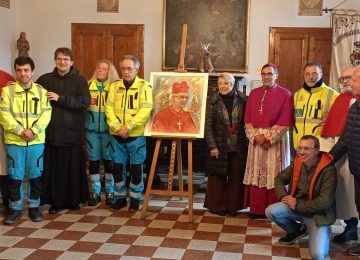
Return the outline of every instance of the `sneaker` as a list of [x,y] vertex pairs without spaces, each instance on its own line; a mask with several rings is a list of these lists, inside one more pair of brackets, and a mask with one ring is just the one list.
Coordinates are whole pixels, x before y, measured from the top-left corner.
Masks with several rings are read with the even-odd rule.
[[127,203],[126,198],[121,198],[123,199],[116,199],[115,203],[114,204],[110,206],[113,210],[121,210],[119,209],[123,208],[127,206]]
[[39,222],[43,220],[44,218],[41,212],[38,207],[34,208],[29,208],[29,215],[30,219],[34,222]]
[[308,235],[307,229],[305,225],[301,225],[299,229],[293,233],[287,233],[287,235],[279,239],[279,243],[288,245],[291,244],[292,244],[298,240]]
[[21,218],[22,212],[18,210],[10,210],[8,215],[7,216],[4,220],[3,223],[6,225],[11,225],[15,223]]
[[132,199],[130,200],[129,211],[132,210],[136,211],[140,209],[139,208],[140,201],[135,199]]
[[345,229],[345,231],[338,235],[334,236],[333,241],[333,242],[338,243],[343,243],[352,240],[358,240],[358,235],[356,230],[354,231],[353,231],[349,229]]
[[92,193],[92,195],[88,202],[88,206],[94,206],[98,205],[98,204],[101,200],[101,199],[100,195],[96,193]]
[[105,204],[110,206],[115,204],[116,200],[115,198],[115,194],[112,192],[107,192],[105,196],[106,197],[106,201]]
[[351,255],[358,256],[360,256],[360,244],[356,244],[356,245],[351,247],[347,249],[347,253]]

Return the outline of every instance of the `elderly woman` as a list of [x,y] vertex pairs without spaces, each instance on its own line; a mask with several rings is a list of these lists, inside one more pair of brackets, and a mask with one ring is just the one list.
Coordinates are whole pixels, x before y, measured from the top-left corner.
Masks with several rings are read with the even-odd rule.
[[91,196],[88,202],[88,206],[96,206],[101,200],[100,193],[101,189],[100,170],[100,161],[102,160],[104,166],[105,178],[105,204],[110,206],[115,203],[114,186],[114,182],[112,174],[112,158],[113,150],[111,143],[112,137],[109,132],[105,114],[105,103],[107,99],[110,85],[114,81],[119,79],[115,66],[109,60],[102,60],[97,63],[95,71],[89,82],[89,90],[91,97],[91,103],[87,110],[85,119],[86,137],[87,150],[89,157],[89,164],[90,184]]
[[246,135],[244,129],[244,112],[246,100],[246,96],[234,88],[235,80],[231,74],[227,73],[221,73],[218,78],[218,93],[214,93],[210,98],[207,104],[205,131],[205,137],[209,152],[210,157],[207,164],[208,183],[204,205],[211,212],[223,216],[227,214],[232,216],[236,215],[239,210],[243,209],[244,191],[243,178],[246,164],[247,154],[247,144]]

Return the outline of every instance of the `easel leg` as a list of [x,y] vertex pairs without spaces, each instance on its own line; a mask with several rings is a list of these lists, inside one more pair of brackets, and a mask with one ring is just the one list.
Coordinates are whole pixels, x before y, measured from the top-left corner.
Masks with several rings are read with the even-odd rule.
[[192,164],[192,157],[193,159],[192,152],[192,140],[188,140],[188,201],[188,212],[189,222],[192,222],[193,220],[193,188],[192,169],[193,165]]
[[159,151],[161,143],[161,139],[157,139],[153,157],[153,159],[151,167],[148,181],[146,191],[144,200],[141,212],[141,219],[145,219],[145,217],[148,205],[149,199],[151,193],[152,185],[154,177],[156,166],[158,158]]
[[[177,143],[177,161],[178,177],[179,191],[183,192],[183,184],[182,167],[182,161],[181,144],[181,140],[178,140]],[[180,196],[180,200],[183,200],[183,196]]]

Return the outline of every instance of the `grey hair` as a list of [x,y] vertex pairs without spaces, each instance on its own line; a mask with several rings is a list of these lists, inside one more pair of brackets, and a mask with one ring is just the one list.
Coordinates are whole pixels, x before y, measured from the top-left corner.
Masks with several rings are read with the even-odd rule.
[[233,75],[229,73],[225,72],[221,73],[218,77],[219,78],[223,78],[227,80],[233,88],[235,84],[235,79]]
[[131,55],[124,55],[120,62],[120,67],[121,65],[121,63],[125,60],[132,60],[134,64],[134,67],[138,69],[139,69],[140,65],[140,62],[135,56]]

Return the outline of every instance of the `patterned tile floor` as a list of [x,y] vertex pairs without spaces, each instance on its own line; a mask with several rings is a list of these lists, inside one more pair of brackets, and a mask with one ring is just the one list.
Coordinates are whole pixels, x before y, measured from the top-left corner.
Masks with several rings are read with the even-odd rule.
[[[276,242],[285,233],[269,220],[250,220],[246,212],[234,217],[221,217],[210,213],[202,207],[204,196],[203,189],[198,189],[194,196],[194,214],[193,223],[188,223],[186,200],[181,201],[175,197],[152,197],[145,220],[140,220],[140,212],[129,212],[126,208],[116,212],[109,211],[108,207],[102,203],[95,207],[82,206],[78,211],[65,210],[53,216],[47,213],[48,207],[42,207],[45,220],[37,223],[31,222],[27,216],[28,211],[24,210],[22,219],[13,226],[6,226],[0,223],[0,259],[126,259],[252,259],[310,259],[308,252],[306,238],[293,245],[287,246],[282,245]],[[344,252],[351,244],[332,245],[330,255],[331,259],[358,259],[348,255]],[[338,221],[333,227],[333,235],[343,231],[343,223]],[[5,211],[0,208],[0,222],[2,223]]]

